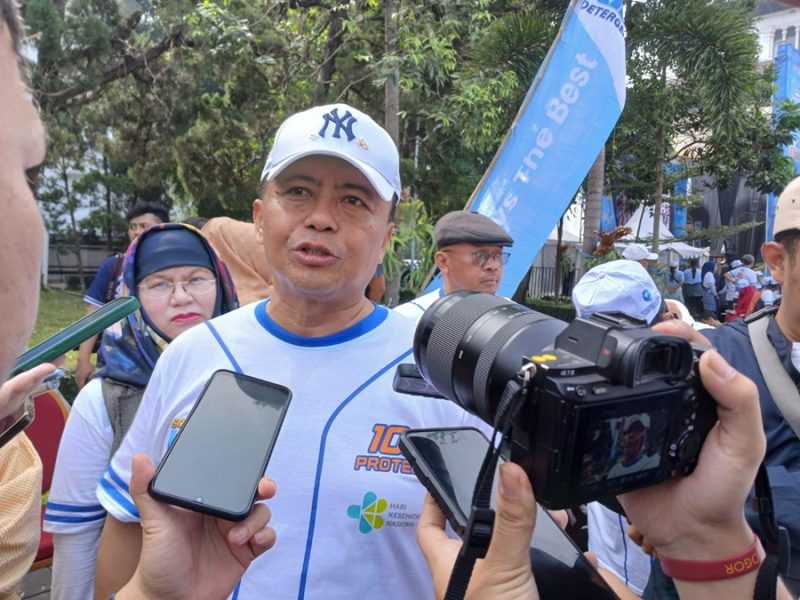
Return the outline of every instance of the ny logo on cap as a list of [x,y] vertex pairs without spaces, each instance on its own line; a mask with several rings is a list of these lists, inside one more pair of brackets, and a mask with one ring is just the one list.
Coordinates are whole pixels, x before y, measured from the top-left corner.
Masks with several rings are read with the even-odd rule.
[[340,132],[343,130],[347,137],[347,141],[352,141],[355,137],[352,130],[353,124],[357,122],[356,118],[352,116],[349,110],[341,118],[338,113],[338,108],[334,108],[333,110],[323,116],[325,123],[319,132],[320,136],[324,138],[328,125],[332,123],[335,128],[332,137],[338,139],[341,137]]

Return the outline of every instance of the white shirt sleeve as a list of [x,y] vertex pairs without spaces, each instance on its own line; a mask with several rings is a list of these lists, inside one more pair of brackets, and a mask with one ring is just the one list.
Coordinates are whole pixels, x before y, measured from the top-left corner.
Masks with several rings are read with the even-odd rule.
[[95,379],[90,381],[79,393],[72,407],[59,447],[54,474],[43,523],[44,530],[54,534],[54,552],[51,597],[55,600],[90,600],[94,593],[94,575],[98,543],[106,513],[97,500],[95,490],[98,480],[108,465],[113,437],[113,432],[103,400],[101,380]]
[[95,493],[97,482],[108,464],[113,437],[113,433],[102,396],[102,385],[99,379],[90,381],[79,393],[74,403],[61,438],[51,487],[47,502],[43,526],[45,531],[56,533],[72,533],[101,528],[105,517],[105,509],[98,503]]
[[716,290],[716,280],[714,276],[713,272],[710,271],[706,273],[703,279],[703,287],[708,290]]
[[52,569],[51,587],[50,598],[54,600],[93,600],[94,594],[95,568],[101,528],[95,528],[72,534],[53,534],[55,552]]

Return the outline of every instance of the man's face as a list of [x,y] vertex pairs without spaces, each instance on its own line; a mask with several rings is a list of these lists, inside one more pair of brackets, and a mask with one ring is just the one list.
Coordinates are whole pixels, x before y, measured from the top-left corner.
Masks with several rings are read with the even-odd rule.
[[495,294],[501,282],[503,269],[502,247],[460,243],[448,246],[437,252],[435,257],[437,265],[441,270],[444,281],[444,292],[449,293],[461,290],[468,290]]
[[0,377],[5,378],[14,357],[23,350],[34,323],[38,305],[39,273],[42,256],[43,225],[24,172],[43,161],[46,146],[44,129],[36,111],[26,94],[16,56],[6,24],[0,19],[0,123],[0,203],[3,209],[3,217],[0,221],[0,307],[4,316],[0,324]]
[[254,217],[258,238],[263,244],[267,261],[273,269],[274,283],[273,298],[288,301],[303,299],[325,302],[332,307],[349,306],[361,301],[366,287],[375,272],[375,266],[381,261],[394,227],[388,220],[390,203],[382,200],[364,175],[355,167],[343,160],[327,156],[310,156],[294,162],[267,184],[263,198],[254,202]]
[[771,275],[777,282],[781,284],[782,298],[776,319],[782,331],[786,335],[794,342],[800,341],[800,244],[796,244],[793,253],[786,247],[774,241],[769,241],[762,248],[762,255],[770,270]]
[[637,423],[630,426],[623,434],[623,463],[628,465],[639,459],[644,453],[647,435],[647,431],[641,424]]
[[144,231],[151,226],[163,223],[154,213],[145,213],[145,214],[132,218],[128,223],[128,234],[130,242],[132,242]]

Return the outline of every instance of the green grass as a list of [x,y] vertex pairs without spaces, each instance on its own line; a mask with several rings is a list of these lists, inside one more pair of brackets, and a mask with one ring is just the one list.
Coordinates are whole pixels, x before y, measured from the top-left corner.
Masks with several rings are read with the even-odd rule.
[[[36,324],[29,343],[29,347],[36,345],[85,315],[87,305],[82,301],[82,297],[75,293],[52,290],[43,290],[40,295],[40,300]],[[77,351],[70,351],[67,355],[66,363],[61,367],[69,374],[73,373],[77,362]]]

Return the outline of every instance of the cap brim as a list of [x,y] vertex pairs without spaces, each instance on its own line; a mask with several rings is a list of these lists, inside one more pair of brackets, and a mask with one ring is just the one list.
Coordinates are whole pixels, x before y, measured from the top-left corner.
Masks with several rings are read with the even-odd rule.
[[294,162],[303,158],[316,155],[323,155],[336,157],[346,161],[358,169],[369,181],[378,194],[384,201],[391,202],[395,195],[400,195],[400,190],[395,190],[391,183],[390,183],[372,167],[364,163],[342,153],[330,150],[327,151],[316,149],[292,155],[262,173],[262,181],[268,181],[273,179],[279,175],[284,169]]
[[649,253],[647,257],[648,260],[658,260],[658,254],[653,253]]

